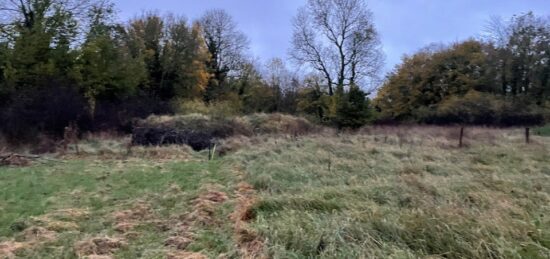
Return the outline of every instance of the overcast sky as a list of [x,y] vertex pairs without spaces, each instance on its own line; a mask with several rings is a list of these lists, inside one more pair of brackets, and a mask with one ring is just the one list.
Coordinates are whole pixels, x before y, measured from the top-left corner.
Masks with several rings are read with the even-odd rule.
[[[374,13],[376,26],[381,35],[382,41],[386,56],[386,64],[385,71],[389,71],[398,63],[404,54],[409,54],[431,43],[449,43],[477,36],[482,32],[487,20],[492,16],[499,16],[508,18],[514,14],[532,11],[538,15],[550,16],[550,0],[367,0],[367,4]],[[303,6],[306,0],[114,0],[122,18],[127,19],[148,10],[157,10],[160,14],[170,12],[186,16],[191,19],[199,18],[205,10],[216,8],[223,8],[234,17],[242,31],[248,36],[251,42],[251,54],[264,60],[274,57],[287,58],[292,33],[291,20],[299,6]]]

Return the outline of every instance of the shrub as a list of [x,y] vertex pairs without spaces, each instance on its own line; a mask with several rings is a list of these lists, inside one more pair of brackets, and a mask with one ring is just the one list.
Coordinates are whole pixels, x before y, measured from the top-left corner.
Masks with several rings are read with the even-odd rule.
[[167,116],[151,116],[144,120],[139,121],[133,131],[132,142],[138,145],[157,145],[180,144],[186,144],[197,150],[205,149],[219,140],[234,136],[250,136],[254,134],[279,134],[302,135],[317,131],[320,129],[304,119],[282,114],[256,114],[244,117],[228,118],[217,118],[205,115],[197,114],[187,114],[189,115]]
[[58,138],[62,136],[64,128],[72,121],[81,121],[89,114],[86,110],[86,102],[75,89],[57,82],[47,82],[44,87],[23,92],[13,97],[9,103],[0,111],[0,130],[10,142],[32,142],[41,133],[47,134]]
[[174,102],[174,109],[176,113],[185,115],[188,114],[203,114],[218,118],[223,118],[228,117],[235,116],[241,113],[242,106],[238,100],[226,100],[206,103],[201,100],[191,100],[181,99]]
[[539,125],[544,122],[544,113],[542,109],[534,106],[531,106],[520,100],[509,100],[486,93],[471,90],[464,96],[453,96],[433,107],[421,107],[416,109],[413,115],[419,122],[424,123],[445,125],[450,124],[496,125],[508,127],[511,126],[526,126]]
[[238,126],[236,121],[223,119],[213,120],[209,116],[194,114],[189,115],[173,116],[151,116],[145,120],[138,122],[138,124],[134,129],[132,139],[132,143],[140,145],[155,145],[178,144],[186,144],[197,150],[205,149],[212,145],[216,140],[239,134],[247,134],[246,127]]
[[372,112],[370,111],[368,98],[367,100],[366,96],[367,94],[358,87],[356,86],[351,86],[349,92],[345,93],[343,97],[338,104],[336,116],[333,120],[335,124],[338,128],[351,128],[356,129],[361,127],[365,125],[372,116]]

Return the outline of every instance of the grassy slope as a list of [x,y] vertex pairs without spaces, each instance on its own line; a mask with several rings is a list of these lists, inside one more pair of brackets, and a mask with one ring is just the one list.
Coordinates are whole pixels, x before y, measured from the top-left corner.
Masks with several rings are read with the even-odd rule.
[[[346,258],[378,257],[413,258],[428,255],[455,258],[548,258],[550,250],[550,140],[536,137],[537,144],[522,145],[521,132],[498,132],[489,135],[480,134],[480,140],[461,150],[454,148],[444,137],[432,138],[420,134],[408,139],[399,138],[399,134],[376,132],[370,135],[315,136],[298,139],[259,137],[245,148],[216,161],[205,161],[206,154],[190,152],[184,161],[137,154],[128,160],[89,157],[23,168],[0,168],[0,235],[0,239],[20,239],[23,226],[37,224],[34,216],[41,216],[63,208],[87,209],[91,215],[77,222],[78,230],[60,231],[54,241],[18,251],[21,257],[75,258],[74,242],[95,236],[124,236],[117,231],[113,213],[131,208],[137,203],[147,203],[155,220],[144,221],[132,231],[138,233],[136,238],[126,238],[129,245],[114,252],[116,258],[163,258],[167,251],[163,241],[172,234],[177,221],[196,210],[196,198],[212,189],[227,193],[230,200],[212,209],[210,220],[189,222],[192,242],[185,250],[200,252],[212,258],[223,253],[229,258],[240,256],[238,245],[244,241],[235,237],[233,223],[228,219],[238,202],[234,193],[238,182],[244,179],[255,187],[257,199],[251,210],[248,225],[262,237],[262,254],[277,258],[305,258],[309,257]],[[169,226],[169,230],[156,227],[158,221]]]

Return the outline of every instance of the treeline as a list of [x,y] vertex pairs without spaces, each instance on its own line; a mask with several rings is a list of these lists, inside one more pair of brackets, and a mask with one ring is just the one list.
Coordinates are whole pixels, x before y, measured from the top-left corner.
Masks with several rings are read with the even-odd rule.
[[507,126],[540,124],[549,119],[550,99],[550,20],[528,13],[517,16],[506,22],[494,18],[490,23],[484,37],[478,40],[472,39],[447,46],[431,46],[403,59],[402,63],[390,74],[378,93],[375,104],[380,113],[378,119],[385,122],[398,121],[444,124],[458,123]]
[[529,14],[518,16],[507,22],[493,21],[488,38],[427,48],[407,58],[385,79],[373,102],[368,98],[382,82],[378,76],[384,60],[378,33],[373,22],[373,16],[363,0],[308,0],[293,19],[290,59],[303,68],[300,73],[288,67],[284,60],[277,58],[264,63],[254,59],[248,52],[250,43],[231,16],[222,10],[209,10],[194,22],[173,14],[161,15],[150,11],[120,23],[113,5],[107,0],[26,0],[0,2],[0,133],[12,141],[29,141],[42,134],[53,137],[61,137],[66,126],[75,121],[81,132],[111,130],[130,132],[134,119],[156,114],[178,114],[199,113],[220,117],[260,112],[298,114],[320,123],[341,128],[358,128],[370,122],[413,122],[446,124],[455,123],[498,125],[539,124],[544,120],[550,105],[550,32],[548,20]]
[[[3,1],[0,6],[0,131],[10,140],[30,140],[40,134],[61,137],[65,127],[74,121],[82,131],[118,130],[129,131],[133,120],[155,114],[192,113],[196,112],[219,116],[261,112],[301,113],[325,124],[357,127],[365,123],[370,114],[366,93],[359,88],[363,72],[374,73],[364,63],[373,62],[366,57],[377,51],[371,46],[379,46],[369,11],[361,0],[332,1],[308,1],[295,18],[294,52],[301,63],[312,68],[306,77],[290,71],[282,59],[273,59],[264,64],[253,59],[248,53],[249,40],[238,28],[231,16],[222,10],[209,10],[199,19],[194,22],[173,14],[164,15],[148,12],[122,23],[118,22],[114,5],[105,0],[28,0],[24,1]],[[334,39],[332,46],[315,45],[322,36],[316,30],[319,25],[326,30],[336,29],[343,21],[348,22],[345,39]],[[315,63],[308,63],[308,55],[320,48],[327,56],[315,56]],[[344,62],[336,63],[331,53],[350,53]],[[344,14],[355,14],[356,18],[343,20]],[[331,17],[329,23],[323,17]]]

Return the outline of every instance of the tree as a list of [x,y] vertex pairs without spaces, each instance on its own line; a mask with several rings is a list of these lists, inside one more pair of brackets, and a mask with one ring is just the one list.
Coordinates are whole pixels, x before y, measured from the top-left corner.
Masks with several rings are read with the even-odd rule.
[[274,93],[275,102],[277,107],[276,108],[277,111],[289,111],[293,110],[292,106],[296,106],[292,102],[295,98],[295,94],[297,90],[298,84],[297,80],[292,72],[288,68],[284,61],[279,58],[274,58],[269,60],[265,66],[264,78],[266,85],[270,87]]
[[491,61],[500,67],[495,73],[499,83],[502,94],[514,96],[521,96],[530,95],[537,104],[541,104],[550,97],[550,67],[548,63],[550,59],[550,20],[547,18],[537,17],[531,12],[525,14],[514,16],[508,21],[504,21],[498,18],[493,18],[488,26],[486,39],[494,46],[494,50],[491,54]]
[[147,80],[141,85],[141,89],[149,95],[155,98],[159,98],[163,95],[161,85],[163,71],[162,70],[161,60],[162,50],[162,42],[165,35],[164,24],[163,18],[153,12],[149,12],[131,21],[127,29],[127,38],[129,51],[133,58],[144,61],[147,71]]
[[10,58],[10,50],[7,43],[0,41],[0,109],[6,102],[13,89],[9,81],[11,72],[9,60]]
[[307,5],[299,9],[298,13],[293,21],[294,33],[293,33],[291,57],[298,63],[302,65],[306,64],[323,75],[328,86],[329,95],[334,95],[334,85],[337,93],[342,94],[345,86],[364,83],[369,79],[376,77],[383,63],[383,56],[378,35],[373,22],[372,14],[363,0],[308,0]]
[[352,84],[349,91],[345,93],[341,101],[338,106],[337,115],[334,120],[335,123],[338,128],[349,128],[356,129],[361,127],[365,125],[372,116],[369,101],[366,96],[368,95],[358,87]]
[[203,32],[203,36],[210,55],[210,59],[208,63],[208,67],[213,75],[209,82],[205,98],[206,102],[212,100],[223,94],[225,81],[228,75],[235,73],[242,67],[244,59],[244,53],[247,49],[249,44],[247,37],[242,32],[237,29],[237,24],[229,14],[223,10],[215,9],[206,12],[199,21]]
[[114,22],[114,7],[110,5],[108,6],[96,6],[89,11],[89,30],[87,33],[85,41],[80,50],[80,55],[77,61],[77,65],[74,71],[79,80],[81,91],[88,102],[88,109],[92,117],[94,116],[97,100],[101,99],[113,101],[118,100],[122,100],[136,93],[138,87],[142,82],[146,80],[146,72],[143,62],[129,55],[129,51],[125,41],[126,35],[124,28]]
[[422,50],[410,57],[405,57],[402,64],[398,65],[394,71],[390,73],[385,83],[380,90],[375,100],[376,106],[382,110],[382,117],[392,119],[403,120],[418,119],[419,112],[428,109],[434,110],[447,99],[455,96],[462,97],[471,90],[485,90],[487,85],[491,83],[490,75],[487,71],[487,55],[482,42],[470,40],[444,48],[429,48]]
[[165,97],[191,98],[189,99],[201,98],[206,88],[210,75],[207,70],[206,63],[209,57],[204,40],[201,33],[201,28],[199,24],[195,23],[190,27],[185,19],[169,17],[166,22],[166,32],[161,59],[162,72],[161,87],[165,93]]

